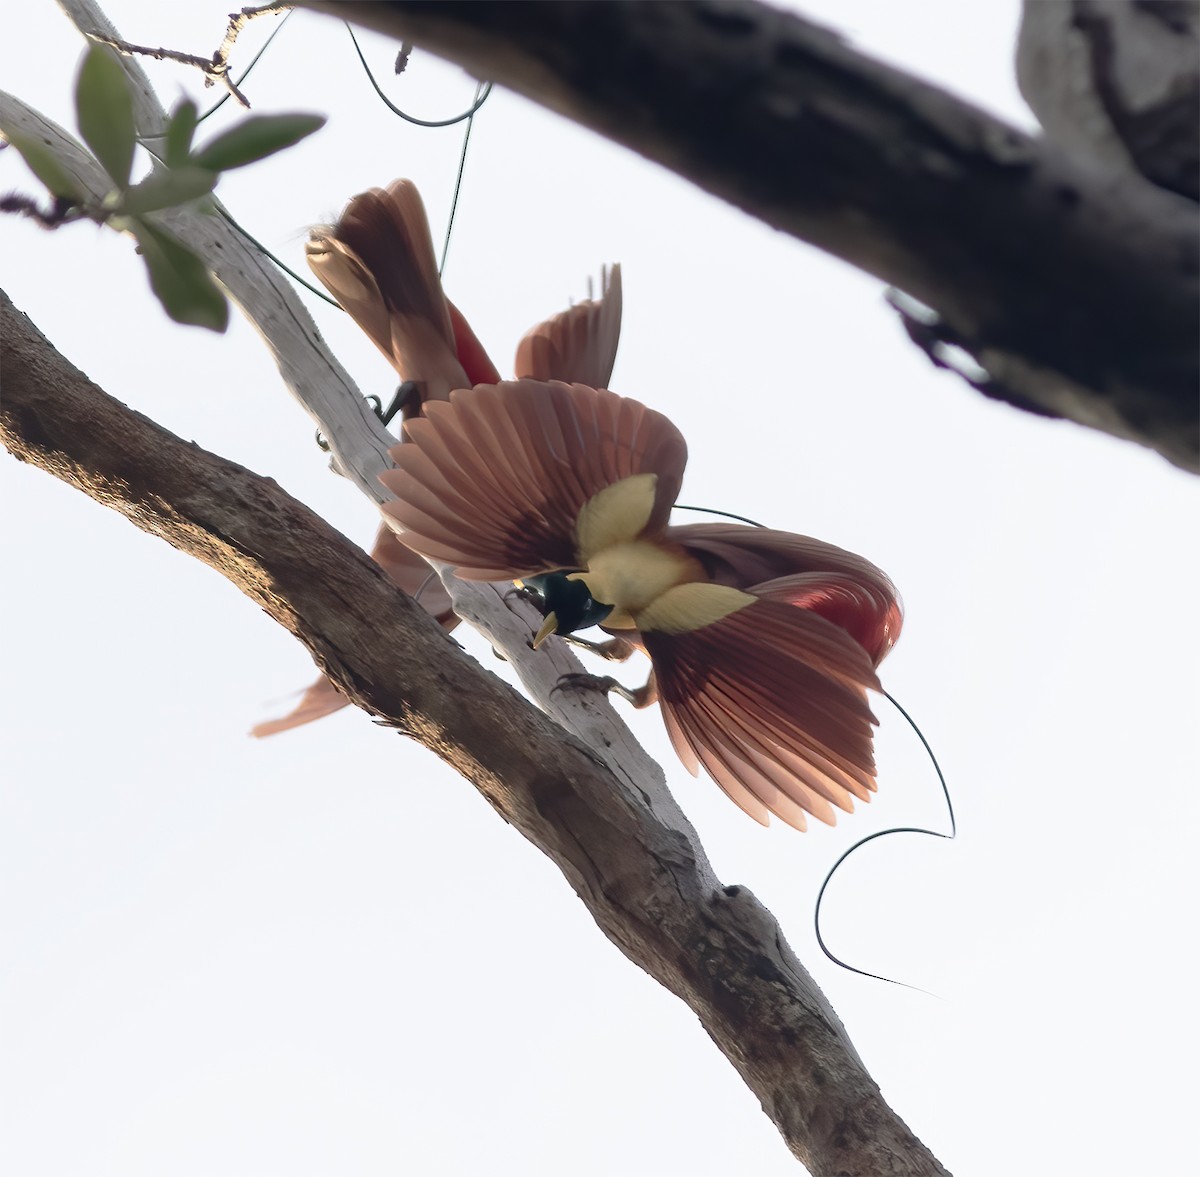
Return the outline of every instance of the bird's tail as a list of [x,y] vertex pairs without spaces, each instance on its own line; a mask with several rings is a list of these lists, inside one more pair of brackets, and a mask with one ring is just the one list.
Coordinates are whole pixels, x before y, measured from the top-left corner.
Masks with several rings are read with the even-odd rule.
[[495,372],[476,338],[459,314],[450,310],[442,290],[425,209],[415,185],[402,178],[385,189],[373,188],[352,198],[336,224],[315,228],[305,249],[309,264],[318,278],[386,356],[403,379],[415,382],[419,395],[406,408],[406,416],[412,415],[426,399],[446,400],[451,389],[475,384],[458,357],[459,340],[476,368],[484,368],[489,379]]

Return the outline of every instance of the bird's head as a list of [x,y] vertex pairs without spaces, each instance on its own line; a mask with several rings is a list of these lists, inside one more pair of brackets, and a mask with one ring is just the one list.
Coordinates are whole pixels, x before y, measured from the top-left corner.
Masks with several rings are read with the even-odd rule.
[[563,572],[552,572],[525,578],[519,583],[533,594],[545,620],[531,643],[536,650],[550,634],[564,635],[602,623],[612,612],[614,607],[594,600],[584,580],[571,578],[570,574]]

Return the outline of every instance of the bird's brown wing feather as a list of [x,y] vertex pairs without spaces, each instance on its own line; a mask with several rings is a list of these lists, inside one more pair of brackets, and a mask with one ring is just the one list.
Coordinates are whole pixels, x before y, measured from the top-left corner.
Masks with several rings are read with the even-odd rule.
[[350,701],[328,678],[322,676],[305,690],[296,706],[284,716],[255,725],[249,733],[256,738],[263,738],[302,726],[333,713],[349,705]]
[[595,388],[608,388],[620,336],[622,309],[621,267],[615,265],[603,272],[601,297],[576,304],[531,329],[518,344],[514,368],[517,377],[578,383]]
[[665,417],[633,400],[583,385],[525,380],[456,391],[448,404],[428,406],[426,418],[405,423],[410,440],[390,451],[398,467],[380,477],[397,499],[384,505],[385,515],[402,529],[403,543],[432,558],[456,565],[464,578],[495,580],[579,566],[575,529],[582,508],[601,491],[634,475],[655,475],[653,507],[643,533],[660,537],[681,481],[686,458],[684,438]]
[[811,537],[781,531],[729,523],[708,523],[667,528],[666,539],[679,545],[700,562],[711,581],[798,605],[820,614],[844,628],[863,646],[876,667],[899,637],[903,619],[902,603],[894,584],[884,572],[863,557]]
[[701,764],[719,785],[746,813],[765,824],[769,812],[803,830],[806,812],[832,825],[835,807],[851,811],[854,796],[867,801],[875,788],[871,714],[866,691],[880,688],[866,651],[841,628],[817,614],[772,599],[759,599],[711,624],[677,633],[640,628],[640,638],[652,661],[666,726],[678,754],[692,772]]

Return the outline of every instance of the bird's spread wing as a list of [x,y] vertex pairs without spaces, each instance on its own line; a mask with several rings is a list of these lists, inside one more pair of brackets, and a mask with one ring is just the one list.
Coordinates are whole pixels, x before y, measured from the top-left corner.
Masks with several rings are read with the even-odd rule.
[[710,580],[811,610],[842,626],[865,649],[876,667],[899,637],[903,618],[902,604],[895,586],[883,571],[861,556],[807,536],[725,522],[669,527],[665,537],[699,561]]
[[[806,813],[832,824],[836,807],[850,812],[854,796],[867,801],[875,788],[871,714],[865,691],[880,688],[867,653],[844,629],[810,610],[717,585],[691,584],[670,591],[638,619],[640,637],[652,661],[666,727],[681,761],[694,773],[702,765],[729,797],[753,818],[765,824],[772,813],[797,829],[805,829]],[[710,603],[715,620],[694,627]]]
[[603,272],[601,298],[579,303],[531,329],[518,344],[515,362],[515,373],[518,379],[557,380],[600,388],[608,387],[619,341],[622,311],[621,267],[615,265]]
[[[335,225],[314,229],[305,254],[315,274],[393,364],[402,379],[417,382],[422,399],[444,399],[453,388],[467,386],[471,381],[457,355],[455,327],[440,284],[426,213],[417,188],[408,180],[397,180],[386,189],[373,188],[353,198]],[[481,355],[482,349],[464,321],[459,325]],[[487,371],[495,373],[488,361]]]
[[660,537],[680,486],[687,448],[679,431],[662,415],[635,401],[582,385],[522,380],[456,391],[448,404],[427,405],[427,417],[405,423],[410,440],[390,451],[398,467],[380,477],[397,498],[382,509],[402,529],[403,543],[431,558],[456,565],[463,578],[493,580],[526,576],[553,569],[581,567],[580,516],[606,529],[606,542],[611,542],[613,521],[594,507],[628,501],[641,510],[633,535]]

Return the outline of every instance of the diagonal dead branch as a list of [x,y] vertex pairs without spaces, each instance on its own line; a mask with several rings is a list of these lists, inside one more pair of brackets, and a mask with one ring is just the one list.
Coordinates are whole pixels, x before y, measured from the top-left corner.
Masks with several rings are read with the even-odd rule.
[[942,1174],[946,1172],[885,1103],[832,1009],[783,939],[775,920],[746,889],[718,883],[700,847],[659,806],[605,767],[595,755],[470,659],[355,546],[271,481],[189,444],[106,395],[60,355],[0,292],[0,363],[5,373],[0,438],[13,454],[46,470],[215,569],[305,643],[324,670],[357,704],[430,748],[474,784],[494,808],[558,865],[604,932],[626,955],[686,1002],[762,1103],[794,1153],[815,1174]]

